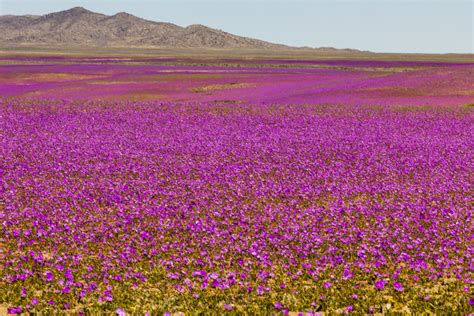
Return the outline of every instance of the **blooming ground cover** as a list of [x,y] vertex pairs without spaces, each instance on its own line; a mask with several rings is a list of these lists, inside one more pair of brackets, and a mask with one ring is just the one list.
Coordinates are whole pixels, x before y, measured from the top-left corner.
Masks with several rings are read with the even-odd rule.
[[378,68],[408,67],[403,63],[377,65],[377,69],[360,70],[375,65],[353,62],[357,69],[253,67],[146,65],[82,62],[75,60],[70,64],[4,65],[0,99],[2,197],[0,207],[0,305],[10,313],[66,311],[73,313],[107,311],[122,313],[267,313],[328,312],[353,313],[407,312],[468,313],[474,302],[472,287],[473,258],[472,229],[473,109],[473,66],[464,64],[408,64],[412,68],[386,71]]

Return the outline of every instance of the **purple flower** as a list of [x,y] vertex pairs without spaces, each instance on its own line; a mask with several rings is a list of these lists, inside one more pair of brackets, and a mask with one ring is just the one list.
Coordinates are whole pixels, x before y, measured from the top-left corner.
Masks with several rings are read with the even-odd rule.
[[118,316],[126,316],[126,314],[125,310],[121,308],[117,308],[116,311],[115,311]]
[[274,305],[275,308],[278,309],[282,309],[283,306],[282,305],[280,302],[275,302]]
[[403,291],[404,289],[404,288],[401,283],[397,282],[395,282],[394,281],[393,286],[395,289],[395,290],[399,291]]
[[332,287],[332,283],[328,281],[326,282],[324,282],[323,285],[324,288],[328,289]]
[[52,282],[54,279],[54,274],[50,271],[46,271],[45,273],[45,277],[48,282]]
[[232,310],[233,310],[233,306],[230,304],[224,304],[224,309],[229,311]]
[[74,281],[74,277],[72,271],[69,269],[67,269],[64,273],[64,277],[65,277],[67,281],[73,282]]
[[168,276],[168,278],[173,279],[178,279],[180,278],[179,275],[180,274],[174,273],[169,273]]
[[173,286],[175,290],[179,292],[179,293],[183,293],[185,292],[185,288],[181,285],[179,284],[177,284]]
[[23,311],[24,310],[20,307],[11,307],[13,308],[8,308],[7,310],[8,314],[21,314]]
[[201,270],[196,270],[198,271],[193,271],[192,274],[192,276],[199,277],[197,276],[202,277],[206,276],[206,272]]
[[375,287],[379,290],[383,290],[385,287],[386,282],[384,280],[380,279],[381,280],[377,280],[375,283]]
[[346,268],[343,272],[342,277],[343,280],[347,280],[353,277],[353,273],[351,272],[352,271]]

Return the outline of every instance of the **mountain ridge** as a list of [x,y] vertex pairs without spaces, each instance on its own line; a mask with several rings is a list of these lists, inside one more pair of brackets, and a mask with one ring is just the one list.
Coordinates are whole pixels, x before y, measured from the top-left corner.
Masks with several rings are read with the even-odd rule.
[[251,48],[268,49],[283,48],[287,46],[235,35],[200,25],[192,25],[188,27],[182,27],[172,23],[152,21],[140,18],[125,12],[120,12],[114,15],[107,15],[91,11],[81,7],[75,7],[70,9],[38,16],[0,16],[0,42],[8,44],[35,44],[40,45],[63,44],[78,44],[90,46],[137,46],[187,48]]
[[[315,49],[306,47],[294,47],[236,35],[200,24],[195,24],[184,27],[172,23],[153,21],[138,17],[126,12],[119,12],[113,15],[107,15],[91,11],[82,7],[75,7],[67,10],[40,15],[24,15],[20,16],[10,15],[0,15],[0,44],[10,46],[20,45],[47,46],[76,45],[95,47],[141,47],[174,48],[242,49],[280,50],[285,49]],[[351,49],[320,48],[319,50],[330,51],[358,51]]]

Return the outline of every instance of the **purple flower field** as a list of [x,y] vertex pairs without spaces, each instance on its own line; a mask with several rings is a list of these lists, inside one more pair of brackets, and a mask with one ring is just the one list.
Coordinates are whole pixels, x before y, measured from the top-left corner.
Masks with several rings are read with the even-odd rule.
[[228,65],[181,65],[173,60],[154,61],[72,60],[15,58],[0,66],[3,76],[0,83],[0,168],[2,183],[0,211],[0,304],[6,313],[66,311],[73,314],[103,312],[163,315],[167,313],[265,314],[332,313],[469,313],[473,303],[473,255],[472,204],[474,69],[472,64],[335,61],[322,63],[270,61],[247,62],[247,67],[236,67],[245,61],[228,61]]

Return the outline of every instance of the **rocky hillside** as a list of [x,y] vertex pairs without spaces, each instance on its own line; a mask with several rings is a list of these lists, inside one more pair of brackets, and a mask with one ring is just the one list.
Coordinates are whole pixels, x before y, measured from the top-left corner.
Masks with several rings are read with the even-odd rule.
[[129,46],[183,48],[219,48],[230,49],[235,48],[258,49],[279,49],[290,48],[283,45],[275,44],[255,39],[238,36],[201,25],[194,25],[183,27],[169,23],[156,22],[143,19],[124,12],[109,16],[103,14],[92,12],[81,7],[76,7],[69,10],[47,14],[42,16],[16,16],[8,15],[0,16],[0,42],[4,45],[70,45],[103,46]]

